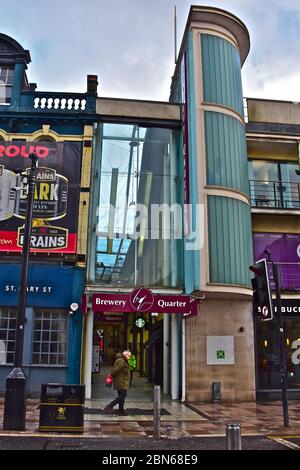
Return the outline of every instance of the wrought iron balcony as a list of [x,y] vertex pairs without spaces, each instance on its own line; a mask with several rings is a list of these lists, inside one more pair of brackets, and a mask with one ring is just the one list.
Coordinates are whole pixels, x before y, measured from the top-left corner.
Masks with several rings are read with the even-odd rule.
[[300,183],[292,182],[269,181],[255,180],[250,180],[250,188],[251,206],[256,208],[279,209],[300,209]]

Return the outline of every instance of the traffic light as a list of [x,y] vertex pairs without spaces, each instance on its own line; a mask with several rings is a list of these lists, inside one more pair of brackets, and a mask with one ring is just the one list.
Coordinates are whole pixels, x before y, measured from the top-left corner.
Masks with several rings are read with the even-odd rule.
[[273,312],[272,299],[269,281],[268,274],[267,263],[265,258],[256,262],[248,268],[253,272],[254,272],[255,276],[251,281],[253,290],[253,294],[254,306],[260,311],[261,315],[261,319],[265,321],[273,319]]

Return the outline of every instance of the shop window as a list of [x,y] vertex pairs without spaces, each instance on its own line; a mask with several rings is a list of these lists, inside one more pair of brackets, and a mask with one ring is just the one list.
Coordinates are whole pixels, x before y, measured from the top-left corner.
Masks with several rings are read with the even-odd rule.
[[0,311],[0,365],[9,364],[13,364],[14,362],[15,336],[16,322],[16,310],[8,308],[1,308]]
[[12,95],[12,91],[13,79],[14,69],[11,67],[6,67],[0,66],[0,104],[9,104]]
[[[280,368],[279,329],[277,320],[264,322],[257,318],[257,364],[258,390],[272,390],[281,388]],[[300,365],[292,362],[292,356],[294,351],[293,346],[294,341],[300,339],[300,317],[290,318],[285,317],[284,322],[286,341],[287,373],[288,385],[289,389],[300,389]]]
[[34,325],[32,357],[32,364],[47,365],[66,365],[67,351],[67,336],[68,318],[67,311],[63,310],[37,310],[36,308],[34,315]]

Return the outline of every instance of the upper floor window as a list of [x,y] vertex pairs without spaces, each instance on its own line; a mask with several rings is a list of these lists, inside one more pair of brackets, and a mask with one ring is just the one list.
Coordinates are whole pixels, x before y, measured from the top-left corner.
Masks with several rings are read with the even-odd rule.
[[10,67],[2,66],[0,66],[0,104],[9,104],[11,99],[12,91],[13,80],[14,68]]
[[277,162],[258,160],[249,161],[249,172],[250,186],[251,204],[255,207],[264,207],[286,209],[300,209],[300,177],[297,173],[299,166],[298,164],[286,162]]

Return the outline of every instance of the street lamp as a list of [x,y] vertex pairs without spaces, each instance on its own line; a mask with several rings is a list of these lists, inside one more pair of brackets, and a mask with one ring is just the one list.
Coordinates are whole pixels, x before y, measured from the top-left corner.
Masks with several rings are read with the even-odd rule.
[[6,379],[6,385],[4,411],[3,430],[25,430],[26,403],[27,385],[27,378],[22,369],[25,317],[27,290],[29,261],[33,211],[33,203],[38,162],[37,154],[33,153],[28,156],[31,160],[31,166],[29,171],[26,216],[24,227],[24,233],[22,255],[21,262],[20,285],[18,308],[16,327],[15,346],[14,367]]

